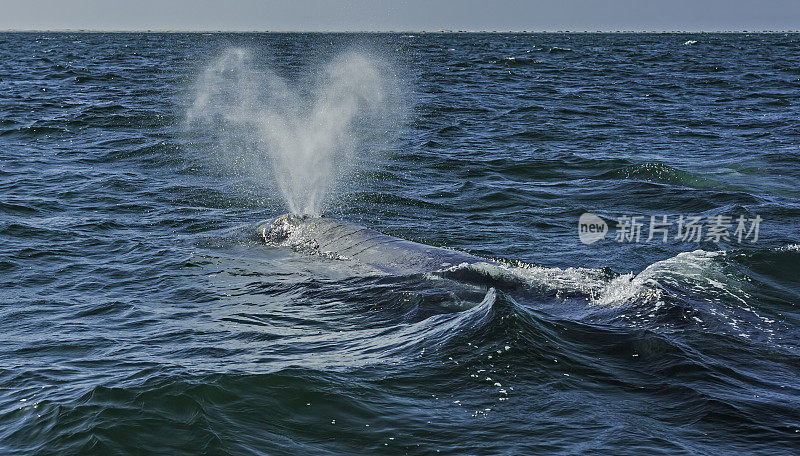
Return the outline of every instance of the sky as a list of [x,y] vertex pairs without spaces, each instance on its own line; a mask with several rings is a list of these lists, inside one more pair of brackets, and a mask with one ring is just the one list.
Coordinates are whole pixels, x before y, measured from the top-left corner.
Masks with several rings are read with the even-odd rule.
[[568,31],[651,31],[800,30],[800,0],[461,0],[217,0],[0,0],[0,30],[139,30],[266,31],[388,31],[395,30],[434,31],[439,30]]

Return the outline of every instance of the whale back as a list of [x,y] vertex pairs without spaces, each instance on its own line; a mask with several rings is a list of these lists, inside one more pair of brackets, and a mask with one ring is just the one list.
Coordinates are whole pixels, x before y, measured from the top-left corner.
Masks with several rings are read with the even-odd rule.
[[389,273],[417,273],[437,271],[465,263],[469,264],[493,262],[463,252],[421,244],[392,236],[349,222],[327,217],[301,216],[288,214],[277,218],[274,222],[261,224],[257,229],[259,236],[268,244],[288,246],[298,251],[322,255],[333,258],[354,260]]

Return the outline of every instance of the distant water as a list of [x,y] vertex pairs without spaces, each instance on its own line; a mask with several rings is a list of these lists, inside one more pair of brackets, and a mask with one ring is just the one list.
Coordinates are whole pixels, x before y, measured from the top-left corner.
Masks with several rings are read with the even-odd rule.
[[[800,452],[800,36],[791,34],[515,35],[485,34],[0,34],[0,453],[7,455],[165,454],[441,454],[788,455]],[[288,210],[272,175],[263,178],[219,164],[225,149],[250,136],[225,136],[225,119],[199,126],[187,120],[202,73],[229,48],[243,49],[289,84],[318,69],[340,51],[363,47],[393,71],[405,112],[385,122],[362,125],[351,163],[324,212],[403,238],[502,260],[505,268],[463,268],[412,276],[362,274],[336,261],[264,245],[249,235],[254,224]],[[625,215],[762,217],[758,242],[614,242],[614,223],[606,240],[585,246],[578,238],[578,217],[588,211],[611,221]]]

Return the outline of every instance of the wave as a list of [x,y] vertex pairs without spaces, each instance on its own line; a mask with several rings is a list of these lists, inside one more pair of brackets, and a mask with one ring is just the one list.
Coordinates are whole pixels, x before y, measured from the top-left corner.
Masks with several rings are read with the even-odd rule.
[[110,72],[104,72],[106,73],[88,74],[78,75],[74,77],[74,82],[78,84],[91,83],[102,83],[124,81],[128,81],[129,78],[118,73]]
[[39,137],[55,135],[62,135],[70,132],[67,129],[59,127],[47,125],[37,125],[36,123],[32,125],[22,126],[15,128],[0,130],[0,136],[15,136],[17,135],[25,137]]
[[[480,304],[462,311],[438,314],[413,323],[365,328],[348,335],[341,332],[246,341],[243,347],[263,347],[250,363],[221,366],[194,366],[184,357],[184,367],[146,362],[114,364],[105,382],[70,386],[80,392],[73,396],[56,394],[53,388],[34,388],[35,382],[58,375],[58,371],[13,373],[7,369],[0,370],[0,378],[28,384],[23,400],[3,409],[5,442],[31,452],[78,454],[98,452],[161,451],[165,449],[183,454],[238,452],[241,446],[279,453],[355,453],[387,451],[387,447],[411,454],[423,454],[440,447],[462,454],[473,444],[445,431],[456,421],[460,434],[478,435],[490,440],[497,453],[512,453],[516,447],[506,428],[486,427],[487,420],[523,415],[533,417],[512,432],[530,436],[548,432],[547,423],[631,413],[648,403],[650,420],[741,432],[755,429],[764,439],[781,440],[794,434],[792,407],[774,405],[774,396],[759,397],[735,387],[748,377],[746,367],[713,362],[704,351],[732,349],[724,339],[709,333],[706,348],[690,349],[675,335],[608,325],[589,325],[573,319],[555,317],[520,304],[505,293],[489,289]],[[214,350],[225,359],[241,357],[241,351],[216,342]],[[303,356],[295,349],[301,340],[318,348],[314,357]],[[763,357],[785,369],[796,357],[781,360],[773,353]],[[565,448],[583,448],[585,437],[561,441]],[[767,392],[778,387],[779,380],[760,379],[759,387]],[[187,347],[181,354],[186,357],[209,347]],[[769,409],[770,425],[758,417]],[[279,349],[289,357],[275,363]],[[249,424],[254,432],[237,432]],[[436,420],[448,415],[446,425]],[[580,394],[567,393],[582,386]],[[329,437],[346,433],[347,439]],[[299,326],[310,322],[286,322]]]
[[636,180],[661,183],[702,189],[721,188],[728,187],[718,181],[678,169],[662,163],[654,162],[635,164],[608,171],[600,175],[601,178],[608,179],[621,179]]
[[553,46],[555,47],[550,47],[547,52],[550,54],[554,54],[571,53],[573,52],[573,49],[564,47],[559,47]]
[[[556,315],[574,318],[586,317],[589,321],[628,325],[662,331],[700,329],[775,345],[783,333],[790,333],[787,327],[776,322],[773,309],[763,307],[754,293],[749,274],[756,275],[759,267],[744,272],[731,269],[735,257],[742,254],[696,250],[682,253],[650,265],[638,273],[617,274],[608,268],[550,268],[504,260],[498,265],[485,263],[457,265],[435,274],[449,279],[495,287]],[[781,253],[772,251],[767,254],[771,265],[778,264],[779,276],[792,273],[784,266],[798,258],[780,258]],[[788,250],[782,254],[796,256],[796,251]]]
[[[667,281],[675,279],[700,279],[711,267],[711,261],[720,253],[697,250],[693,252],[683,252],[671,258],[653,263],[638,274],[618,274],[607,268],[599,269],[574,267],[564,268],[551,268],[501,259],[499,265],[488,263],[464,264],[451,267],[437,273],[444,277],[469,281],[479,281],[482,277],[502,289],[513,289],[522,286],[535,290],[554,291],[560,296],[578,296],[590,304],[606,306],[620,306],[639,301],[648,301],[659,298],[663,287],[659,281]],[[720,284],[710,279],[707,283],[713,286]],[[702,286],[698,281],[693,286]],[[722,291],[728,292],[723,286]]]

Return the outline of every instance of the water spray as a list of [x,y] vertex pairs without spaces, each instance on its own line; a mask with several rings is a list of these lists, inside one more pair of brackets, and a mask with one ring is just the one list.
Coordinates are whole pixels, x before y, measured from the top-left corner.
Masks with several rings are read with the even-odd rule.
[[291,83],[270,69],[256,66],[252,52],[239,48],[229,48],[205,69],[198,80],[194,101],[187,114],[189,123],[213,129],[217,143],[217,156],[224,166],[279,191],[290,211],[296,214],[320,215],[359,157],[354,156],[365,144],[367,130],[382,133],[389,131],[386,124],[396,117],[397,100],[396,79],[380,60],[364,52],[350,51],[339,54],[307,78]]

